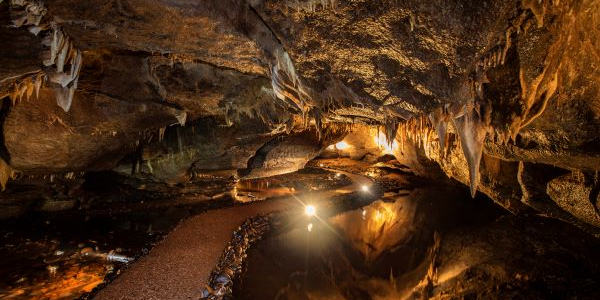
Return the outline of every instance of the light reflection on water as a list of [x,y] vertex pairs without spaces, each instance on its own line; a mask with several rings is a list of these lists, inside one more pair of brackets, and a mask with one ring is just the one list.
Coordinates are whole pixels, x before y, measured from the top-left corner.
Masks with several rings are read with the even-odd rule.
[[78,245],[71,243],[62,244],[56,240],[36,240],[16,238],[10,239],[5,235],[4,240],[10,242],[3,244],[0,248],[0,275],[2,279],[0,283],[0,299],[74,299],[92,291],[97,286],[103,283],[107,275],[111,274],[115,269],[116,265],[88,254],[102,253],[82,244]]
[[146,252],[153,243],[180,220],[189,214],[184,208],[168,210],[134,212],[126,214],[89,216],[71,213],[47,215],[32,215],[24,218],[0,222],[0,299],[71,299],[84,298],[98,286],[115,276],[124,264],[108,261],[116,256],[133,257]]
[[[428,266],[429,252],[435,241],[434,236],[460,226],[477,226],[480,217],[472,212],[477,211],[488,220],[494,220],[501,212],[489,201],[472,202],[465,189],[454,190],[447,186],[428,186],[397,192],[387,192],[378,200],[324,217],[322,222],[317,222],[309,232],[302,223],[285,220],[273,225],[272,231],[249,250],[245,271],[234,284],[234,298],[240,299],[399,299],[398,293],[405,291],[399,285],[408,284],[401,280],[407,274],[421,274],[421,265]],[[360,197],[354,200],[361,204]]]
[[66,299],[73,299],[90,292],[97,286],[103,282],[107,271],[103,264],[96,263],[86,265],[74,264],[67,266],[63,266],[57,269],[56,273],[51,276],[46,278],[40,277],[22,281],[16,287],[9,287],[7,291],[2,291],[3,295],[0,295],[0,299],[47,299],[51,300]]
[[349,185],[351,182],[347,177],[341,174],[317,168],[307,168],[297,172],[258,179],[244,179],[239,181],[234,188],[233,194],[237,202],[249,202],[274,198],[289,196],[309,191],[329,190]]
[[259,179],[255,180],[240,180],[235,187],[234,194],[237,201],[242,202],[249,202],[271,198],[291,195],[297,193],[296,189],[293,187],[286,187],[281,185],[278,181],[271,179]]

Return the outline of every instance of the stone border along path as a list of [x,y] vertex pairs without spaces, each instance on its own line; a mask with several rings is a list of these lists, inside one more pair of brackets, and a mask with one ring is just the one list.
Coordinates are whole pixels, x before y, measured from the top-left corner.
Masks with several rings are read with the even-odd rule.
[[[134,263],[112,282],[96,294],[94,300],[136,300],[199,299],[204,286],[208,285],[208,281],[212,271],[218,263],[223,251],[231,240],[232,234],[243,222],[252,217],[292,209],[298,209],[300,203],[293,196],[278,199],[261,201],[246,205],[213,210],[192,217],[182,222],[145,256]],[[372,181],[366,177],[341,171],[336,171],[349,177],[353,183],[348,186],[339,189],[310,193],[315,196],[324,199],[343,193],[359,191],[363,185],[371,185]]]

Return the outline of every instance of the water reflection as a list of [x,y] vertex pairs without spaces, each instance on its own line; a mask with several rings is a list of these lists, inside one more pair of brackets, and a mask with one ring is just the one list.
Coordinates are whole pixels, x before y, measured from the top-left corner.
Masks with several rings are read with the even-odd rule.
[[52,266],[49,269],[50,277],[36,276],[25,279],[24,277],[16,282],[15,286],[8,286],[2,293],[1,299],[49,299],[53,300],[78,298],[81,294],[90,292],[97,286],[102,283],[108,271],[105,265],[99,263],[83,265],[79,264],[67,264],[60,267]]
[[0,222],[0,299],[73,299],[91,296],[94,289],[117,275],[124,263],[132,258],[146,253],[151,246],[183,218],[195,212],[190,206],[166,209],[141,211],[115,215],[86,215],[78,213],[68,213],[45,215],[31,215],[19,219]]
[[234,189],[234,196],[237,202],[249,202],[293,195],[310,191],[316,191],[329,190],[349,185],[352,182],[345,175],[317,168],[311,168],[309,167],[297,172],[265,178],[241,180],[237,183]]
[[353,248],[358,250],[364,256],[366,261],[371,261],[375,259],[385,251],[397,245],[402,241],[408,238],[413,229],[414,217],[417,205],[414,198],[404,197],[399,197],[396,202],[388,203],[379,200],[359,210],[350,211],[333,217],[330,222],[346,237]]
[[242,202],[249,202],[290,195],[298,193],[295,187],[285,187],[281,181],[273,178],[271,179],[265,179],[243,180],[239,181],[235,187],[234,193],[237,201]]
[[315,222],[309,231],[306,223],[285,219],[273,226],[273,231],[249,251],[246,271],[234,285],[234,298],[239,299],[377,299],[396,294],[401,275],[418,269],[430,254],[436,232],[442,232],[467,224],[477,224],[479,217],[484,216],[493,219],[500,214],[491,202],[475,203],[469,199],[467,190],[455,191],[444,186],[423,189],[418,188],[407,194],[387,194],[381,199],[359,208],[346,211],[324,218],[325,223]]
[[[163,199],[140,201],[133,199],[121,199],[117,204],[110,201],[98,201],[100,208],[78,211],[50,214],[36,213],[12,220],[0,221],[0,299],[71,299],[92,297],[96,287],[101,287],[117,275],[127,257],[137,257],[147,252],[149,248],[181,220],[192,215],[203,212],[208,209],[231,205],[231,196],[218,201],[205,201],[191,194],[184,199]],[[234,190],[238,201],[253,201],[290,195],[304,191],[332,189],[338,186],[346,186],[351,183],[346,176],[315,168],[310,168],[294,173],[263,179],[239,181]],[[204,191],[223,190],[223,184],[217,181],[214,188],[205,184],[201,186]],[[191,198],[192,205],[184,205],[186,198]],[[307,231],[306,223],[302,230]]]

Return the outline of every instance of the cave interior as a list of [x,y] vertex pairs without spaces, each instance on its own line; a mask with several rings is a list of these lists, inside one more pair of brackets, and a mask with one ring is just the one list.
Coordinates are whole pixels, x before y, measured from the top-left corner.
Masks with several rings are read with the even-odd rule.
[[0,291],[0,299],[449,299],[599,299],[600,283],[600,0],[92,0],[0,0]]

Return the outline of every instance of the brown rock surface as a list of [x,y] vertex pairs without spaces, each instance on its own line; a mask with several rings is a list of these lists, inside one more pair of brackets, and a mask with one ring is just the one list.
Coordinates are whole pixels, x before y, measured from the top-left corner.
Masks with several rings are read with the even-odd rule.
[[[153,173],[155,180],[169,181],[174,177],[191,174],[193,169],[234,171],[252,169],[250,158],[260,154],[275,136],[290,134],[288,142],[302,144],[297,148],[282,142],[251,176],[266,176],[297,169],[327,145],[320,140],[297,141],[295,137],[309,131],[345,133],[344,124],[357,123],[385,127],[386,135],[407,145],[405,150],[395,152],[400,160],[415,162],[416,171],[433,176],[431,168],[423,166],[433,161],[448,175],[483,192],[514,213],[534,211],[597,227],[598,207],[592,200],[569,197],[545,186],[568,172],[582,172],[587,181],[594,181],[600,168],[600,100],[598,86],[600,0],[488,1],[373,1],[357,0],[321,1],[281,1],[263,0],[241,1],[165,1],[119,0],[87,1],[58,0],[45,3],[46,12],[38,18],[21,19],[24,8],[15,1],[0,2],[0,35],[5,45],[0,52],[0,96],[18,103],[3,107],[3,159],[15,170],[25,174],[46,174],[123,168],[133,155],[141,166],[161,160],[166,164]],[[60,62],[46,62],[52,51],[52,37],[55,32],[63,32],[71,44],[64,63],[67,70],[73,66],[76,49],[83,52],[83,64],[76,80],[64,88],[78,84],[71,109],[65,113],[56,104],[57,82]],[[167,159],[159,158],[156,141],[166,127],[193,123],[204,118],[212,118],[214,130],[219,136],[209,147],[202,138],[188,146],[193,158],[171,160],[181,154],[176,138],[166,140]],[[31,73],[41,71],[47,76],[38,99],[34,96]],[[435,132],[429,117],[436,114],[448,128],[447,132]],[[422,139],[420,148],[409,146],[418,131]],[[409,132],[395,134],[396,125],[412,126]],[[518,175],[543,173],[550,170],[543,179]],[[441,156],[439,136],[449,141]],[[244,139],[232,132],[242,128]],[[577,209],[567,209],[564,203],[573,203]],[[534,193],[529,186],[544,186]],[[478,152],[483,139],[483,154]],[[457,129],[456,122],[467,125]]]

